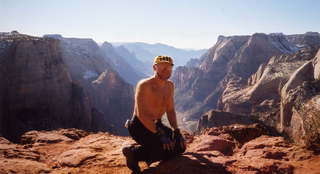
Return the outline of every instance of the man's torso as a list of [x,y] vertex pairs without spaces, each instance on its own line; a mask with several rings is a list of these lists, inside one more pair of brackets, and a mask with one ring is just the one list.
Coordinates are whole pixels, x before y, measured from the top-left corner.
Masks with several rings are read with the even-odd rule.
[[[172,82],[166,81],[166,82],[164,86],[162,87],[158,85],[157,84],[154,79],[150,78],[152,79],[147,79],[142,82],[146,89],[144,94],[141,95],[146,95],[143,97],[149,101],[144,102],[144,106],[140,106],[145,108],[150,115],[151,119],[156,120],[156,119],[160,119],[162,116],[166,111],[168,102],[169,102],[170,98],[170,92],[171,94],[170,87],[170,83]],[[134,109],[135,113],[133,114],[137,115],[137,108]],[[137,107],[136,103],[134,107]]]

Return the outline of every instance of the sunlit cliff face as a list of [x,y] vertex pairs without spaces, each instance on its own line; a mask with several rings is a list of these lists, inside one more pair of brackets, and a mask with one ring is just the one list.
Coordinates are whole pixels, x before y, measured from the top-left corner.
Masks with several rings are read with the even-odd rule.
[[172,72],[173,68],[173,65],[169,63],[160,63],[153,66],[153,67],[156,74],[160,79],[167,80],[171,77]]

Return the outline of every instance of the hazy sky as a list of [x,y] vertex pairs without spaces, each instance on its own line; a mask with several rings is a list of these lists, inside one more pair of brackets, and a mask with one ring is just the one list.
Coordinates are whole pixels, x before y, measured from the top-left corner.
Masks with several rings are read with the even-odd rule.
[[39,36],[56,33],[62,34],[65,37],[71,37],[92,38],[98,42],[108,41],[111,42],[135,42],[162,43],[171,45],[180,48],[208,48],[214,45],[219,35],[239,35],[252,34],[256,32],[262,32],[266,33],[281,32],[287,34],[300,33],[304,33],[308,31],[315,31],[320,32],[320,1],[316,0],[0,0],[0,32],[4,32],[17,30],[22,33]]

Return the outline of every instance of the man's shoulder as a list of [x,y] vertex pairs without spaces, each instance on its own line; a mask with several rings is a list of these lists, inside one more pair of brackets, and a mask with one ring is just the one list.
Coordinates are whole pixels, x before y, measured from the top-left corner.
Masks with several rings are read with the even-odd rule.
[[137,87],[145,86],[149,86],[152,81],[152,77],[147,78],[143,79],[138,82]]
[[174,87],[174,85],[173,81],[169,80],[168,79],[167,83],[170,87]]
[[171,85],[175,84],[172,82],[174,81],[169,80],[166,81]]

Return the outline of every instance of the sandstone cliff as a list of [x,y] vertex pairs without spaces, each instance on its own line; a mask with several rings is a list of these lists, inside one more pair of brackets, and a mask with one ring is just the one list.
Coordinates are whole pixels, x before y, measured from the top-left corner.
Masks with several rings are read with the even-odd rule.
[[279,130],[287,134],[296,142],[303,144],[320,148],[320,102],[319,104],[320,96],[320,80],[318,74],[319,70],[320,48],[314,60],[308,61],[302,66],[294,72],[288,81],[281,90],[280,125]]
[[[292,53],[298,50],[296,47],[285,39],[284,35],[278,34],[271,34],[269,35],[258,33],[251,36],[232,36],[228,37],[220,36],[216,44],[205,54],[201,58],[201,63],[199,67],[191,68],[191,70],[185,70],[185,68],[177,68],[172,80],[177,84],[184,84],[176,86],[176,103],[178,110],[186,120],[197,120],[203,112],[205,112],[213,108],[217,108],[219,100],[221,95],[227,95],[237,91],[244,85],[245,85],[248,78],[257,71],[260,65],[269,61],[270,57],[287,53]],[[188,76],[188,80],[183,80]]]
[[91,130],[102,130],[115,131],[122,134],[127,133],[122,125],[125,119],[131,116],[133,101],[133,88],[122,80],[118,75],[105,61],[98,53],[99,48],[92,40],[86,39],[63,39],[60,35],[53,38],[46,37],[42,38],[23,35],[16,32],[12,33],[1,33],[0,38],[0,75],[1,79],[0,96],[0,131],[2,135],[16,142],[21,134],[31,129],[43,130],[72,127]]
[[[277,105],[280,99],[279,91],[283,86],[289,79],[293,72],[309,60],[313,59],[316,52],[316,49],[304,49],[292,54],[286,54],[277,56],[273,56],[267,63],[261,64],[256,73],[255,73],[248,79],[246,83],[242,88],[238,88],[238,90],[227,94],[222,95],[219,102],[219,107],[225,111],[237,113],[247,114],[251,114],[253,112],[262,112],[270,110],[272,105]],[[248,106],[246,108],[242,107],[244,105]],[[252,108],[253,104],[257,107]]]
[[2,34],[0,41],[2,46],[1,51],[1,86],[1,111],[0,116],[1,120],[2,134],[11,139],[15,140],[24,132],[31,129],[55,129],[61,127],[75,127],[87,129],[91,120],[89,110],[86,106],[88,105],[84,94],[79,86],[72,81],[71,77],[66,65],[63,60],[58,41],[53,39],[32,37],[15,33]]
[[[297,35],[295,39],[289,42],[283,34],[256,34],[249,36],[219,37],[217,44],[202,57],[200,66],[190,68],[184,67],[178,68],[173,79],[177,84],[176,89],[177,107],[187,126],[192,129],[195,129],[194,123],[190,120],[198,118],[210,109],[217,108],[225,112],[249,116],[259,120],[283,133],[297,143],[315,147],[320,147],[319,117],[318,113],[319,109],[318,101],[319,89],[319,67],[317,51],[320,47],[320,38],[318,33],[307,33],[301,36]],[[202,123],[208,121],[202,117],[200,121]],[[299,46],[299,44],[304,44],[304,46]]]
[[60,37],[60,47],[62,51],[62,57],[68,67],[73,81],[81,85],[87,95],[91,105],[90,110],[93,118],[92,127],[95,130],[110,130],[109,128],[105,129],[111,126],[113,130],[122,135],[127,134],[127,130],[123,126],[123,124],[127,118],[131,117],[133,108],[133,87],[122,79],[116,71],[115,71],[107,60],[105,53],[101,52],[99,46],[91,39],[65,38]]
[[317,114],[320,106],[316,103],[319,92],[319,81],[315,80],[317,69],[317,57],[314,57],[316,53],[316,49],[312,48],[306,48],[294,54],[284,55],[272,57],[268,63],[261,65],[257,72],[249,78],[247,85],[232,93],[222,95],[219,104],[224,111],[249,115],[254,115],[267,124],[278,129],[281,132],[286,134],[293,140],[298,143],[320,146],[319,139],[320,132],[317,128],[319,125],[320,116]]

